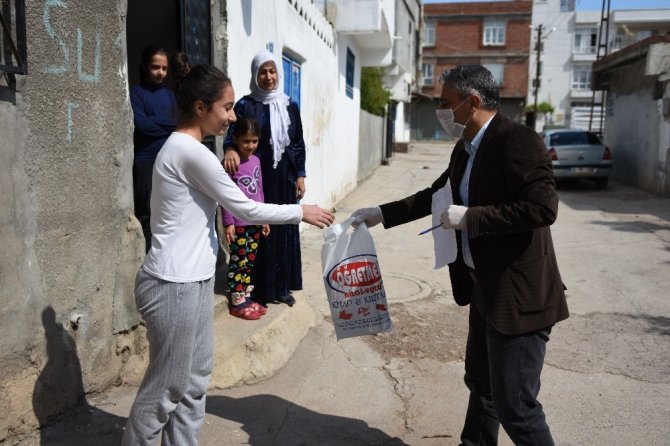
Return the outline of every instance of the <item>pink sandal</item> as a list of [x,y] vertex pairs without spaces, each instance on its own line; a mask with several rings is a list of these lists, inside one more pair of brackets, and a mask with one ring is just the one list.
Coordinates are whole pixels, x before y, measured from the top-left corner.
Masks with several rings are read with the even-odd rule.
[[233,307],[229,308],[229,313],[234,316],[242,319],[249,320],[257,320],[261,318],[262,314],[261,314],[251,305],[243,307]]
[[267,312],[267,308],[263,307],[263,306],[256,302],[252,302],[249,306],[254,308],[255,311],[262,316],[266,314]]

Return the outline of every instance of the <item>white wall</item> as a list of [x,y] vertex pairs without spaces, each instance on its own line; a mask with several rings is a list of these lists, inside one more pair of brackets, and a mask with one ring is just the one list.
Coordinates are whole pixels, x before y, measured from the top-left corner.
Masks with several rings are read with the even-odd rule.
[[[393,138],[395,142],[405,143],[410,141],[410,132],[409,123],[405,122],[406,109],[411,101],[411,91],[416,91],[416,78],[417,66],[415,33],[420,27],[421,5],[417,0],[410,2],[398,0],[396,6],[394,38],[393,61],[392,65],[385,70],[384,83],[391,93],[391,97],[397,103]],[[412,30],[408,25],[412,20]]]
[[[307,193],[303,203],[315,203],[325,207],[331,206],[356,186],[360,101],[360,50],[347,36],[335,38],[333,29],[320,12],[311,2],[303,0],[292,0],[285,2],[227,2],[228,22],[228,73],[232,80],[237,100],[249,92],[250,66],[253,56],[270,42],[274,44],[274,53],[280,56],[286,50],[303,59],[301,70],[301,110],[307,154],[306,168],[307,172],[306,185]],[[356,56],[355,84],[353,100],[345,95],[346,52],[348,46]]]
[[[326,154],[320,166],[327,181],[330,193],[334,203],[355,187],[356,183],[359,147],[358,142],[359,138],[360,104],[361,52],[352,36],[344,35],[337,38],[338,80],[336,94],[323,101],[322,107],[332,107],[332,112],[334,119],[329,128],[332,136],[328,141],[324,141],[324,147],[329,147],[330,151]],[[355,67],[353,99],[348,97],[345,92],[346,80],[346,57],[347,47],[355,54]],[[324,190],[325,194],[328,190]]]
[[[536,57],[535,44],[537,36],[537,28],[541,23],[543,27],[543,51],[540,58],[542,63],[541,82],[537,100],[538,104],[546,101],[554,107],[554,123],[563,125],[566,114],[570,110],[571,62],[575,12],[560,12],[560,0],[549,0],[545,2],[535,1],[533,6],[532,21],[531,52],[529,62],[529,79],[528,104],[534,104],[534,90],[531,82],[536,76]],[[540,116],[536,123],[536,130],[541,130],[544,122]]]
[[396,109],[395,125],[394,132],[394,136],[395,142],[410,142],[410,128],[408,119],[406,117],[406,113],[408,113],[408,103],[402,102],[398,102]]

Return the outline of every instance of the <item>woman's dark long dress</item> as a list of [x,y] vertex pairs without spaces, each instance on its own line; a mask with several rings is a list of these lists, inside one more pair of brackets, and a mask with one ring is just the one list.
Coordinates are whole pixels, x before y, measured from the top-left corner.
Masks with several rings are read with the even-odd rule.
[[[291,100],[288,109],[290,120],[289,134],[290,142],[276,168],[273,168],[273,150],[271,144],[270,116],[269,106],[257,101],[249,96],[245,96],[235,104],[234,111],[238,117],[254,118],[259,124],[261,133],[258,148],[255,154],[261,161],[264,194],[266,203],[283,204],[297,204],[296,185],[296,178],[305,176],[305,146],[298,104]],[[291,290],[302,290],[300,238],[298,225],[272,225],[270,235],[261,241],[252,278],[255,287],[252,297],[259,302],[272,302],[288,295]],[[223,145],[224,149],[232,145],[235,123],[231,123]]]

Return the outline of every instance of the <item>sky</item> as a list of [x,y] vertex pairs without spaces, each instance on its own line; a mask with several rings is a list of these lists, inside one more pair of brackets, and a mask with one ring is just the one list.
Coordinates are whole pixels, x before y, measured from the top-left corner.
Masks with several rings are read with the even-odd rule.
[[[670,9],[670,0],[610,0],[610,11],[629,9]],[[602,11],[602,0],[575,0],[576,4],[576,10],[581,11]],[[436,3],[462,2],[467,0],[423,0],[423,4]],[[479,0],[482,1],[491,1],[489,0]]]

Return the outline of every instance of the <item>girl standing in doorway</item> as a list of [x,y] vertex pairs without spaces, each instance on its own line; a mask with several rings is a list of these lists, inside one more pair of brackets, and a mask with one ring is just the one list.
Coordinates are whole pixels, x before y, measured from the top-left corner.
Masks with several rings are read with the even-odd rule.
[[134,128],[134,152],[133,175],[134,208],[136,216],[141,224],[145,238],[145,249],[148,253],[151,244],[150,211],[150,200],[152,188],[152,175],[154,162],[159,151],[176,126],[176,102],[172,90],[162,85],[167,75],[168,65],[167,52],[159,46],[148,46],[143,51],[139,69],[141,82],[130,90],[130,99],[133,112]]

